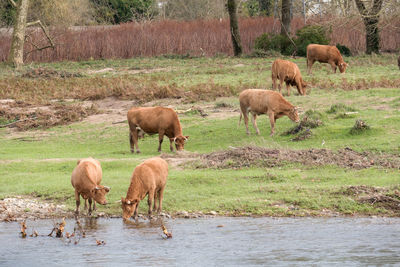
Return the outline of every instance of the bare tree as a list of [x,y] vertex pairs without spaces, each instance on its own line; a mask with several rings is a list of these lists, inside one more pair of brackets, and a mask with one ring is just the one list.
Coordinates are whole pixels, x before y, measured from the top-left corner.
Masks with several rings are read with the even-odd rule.
[[8,59],[8,62],[17,67],[23,64],[24,50],[25,39],[30,36],[26,36],[26,29],[28,26],[39,25],[43,31],[50,43],[50,45],[43,47],[39,47],[32,43],[36,50],[41,50],[50,47],[54,47],[54,44],[40,20],[35,21],[27,23],[27,18],[29,6],[29,0],[20,0],[17,5],[13,0],[9,0],[12,5],[17,9],[17,16],[14,25],[11,47]]
[[282,22],[281,33],[283,35],[287,35],[289,36],[291,32],[291,11],[290,13],[291,7],[291,0],[282,0],[282,5],[281,9],[282,19],[281,24]]
[[234,53],[235,56],[240,56],[242,53],[242,49],[241,40],[239,32],[237,14],[237,5],[235,0],[228,0],[227,5],[227,7],[230,19],[230,28],[232,41],[233,45]]
[[383,0],[372,0],[371,6],[369,11],[362,0],[355,0],[356,5],[363,20],[365,26],[366,32],[366,53],[368,54],[375,53],[379,53],[379,49],[380,41],[378,25],[379,22],[380,12],[382,8]]

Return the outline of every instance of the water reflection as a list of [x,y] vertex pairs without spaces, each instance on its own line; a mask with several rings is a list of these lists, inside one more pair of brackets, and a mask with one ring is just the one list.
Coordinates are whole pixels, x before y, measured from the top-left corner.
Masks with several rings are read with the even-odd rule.
[[[56,238],[47,236],[53,225],[51,220],[27,221],[27,233],[31,232],[32,228],[39,232],[39,237],[19,238],[19,223],[0,223],[0,266],[45,265],[93,265],[99,266],[112,265],[168,266],[175,265],[181,266],[192,265],[265,265],[339,265],[344,266],[355,265],[359,266],[370,265],[395,265],[400,263],[400,219],[368,218],[351,219],[345,218],[332,218],[328,219],[304,218],[299,219],[285,218],[220,218],[210,219],[142,220],[135,222],[123,223],[121,219],[106,219],[82,218],[80,222],[86,234],[76,245],[65,238]],[[163,223],[173,235],[173,239],[163,239],[161,227]],[[75,220],[67,220],[65,230],[71,232],[76,225]],[[96,240],[105,241],[105,245],[97,246]]]

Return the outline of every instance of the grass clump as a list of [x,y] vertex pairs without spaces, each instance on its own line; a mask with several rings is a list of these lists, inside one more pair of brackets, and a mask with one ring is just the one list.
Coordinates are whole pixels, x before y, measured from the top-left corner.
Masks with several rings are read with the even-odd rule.
[[338,103],[331,106],[330,109],[327,110],[326,113],[331,114],[341,113],[346,112],[354,112],[357,110],[352,107],[346,105],[342,103]]
[[360,134],[369,130],[370,130],[370,126],[364,121],[361,119],[357,119],[354,125],[350,131],[350,134],[354,135],[359,134]]

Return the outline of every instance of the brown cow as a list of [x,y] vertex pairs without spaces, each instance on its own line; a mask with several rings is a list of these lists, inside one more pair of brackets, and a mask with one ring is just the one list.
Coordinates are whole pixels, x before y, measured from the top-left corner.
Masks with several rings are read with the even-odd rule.
[[307,84],[305,82],[302,78],[300,71],[298,67],[295,63],[285,60],[278,59],[273,62],[271,71],[272,71],[273,90],[276,90],[276,80],[280,79],[279,92],[281,92],[282,86],[284,81],[285,81],[288,94],[290,97],[290,85],[295,86],[300,95],[306,95],[306,88]]
[[279,118],[286,115],[293,121],[297,123],[300,121],[298,113],[297,108],[287,101],[280,93],[273,91],[269,90],[257,89],[247,89],[240,93],[239,97],[241,112],[240,116],[239,125],[243,114],[246,128],[246,132],[249,136],[248,121],[248,113],[251,112],[253,116],[253,125],[256,130],[257,134],[261,134],[257,126],[256,119],[257,115],[263,114],[267,114],[269,116],[271,127],[271,136],[274,135],[274,131],[275,121]]
[[92,158],[86,158],[78,161],[76,166],[72,173],[71,180],[71,184],[75,189],[76,209],[75,213],[79,216],[80,194],[85,200],[85,205],[84,209],[87,210],[87,201],[89,201],[88,215],[90,215],[92,211],[92,198],[93,200],[93,210],[96,210],[96,202],[103,205],[107,204],[105,196],[109,191],[110,189],[109,187],[100,185],[102,178],[102,171],[101,166],[99,161]]
[[334,73],[335,73],[338,66],[341,73],[345,73],[346,68],[349,64],[345,63],[339,51],[336,46],[323,45],[313,44],[309,44],[307,47],[307,60],[308,74],[311,74],[311,68],[315,61],[322,63],[329,63],[331,66]]
[[134,153],[134,146],[136,146],[136,152],[140,153],[138,146],[138,139],[141,133],[154,134],[158,133],[159,137],[159,144],[158,151],[161,152],[161,145],[165,134],[170,140],[170,150],[173,151],[172,144],[174,141],[177,151],[183,150],[185,142],[190,136],[183,136],[181,127],[178,116],[174,110],[170,108],[160,107],[133,107],[127,112],[127,117],[130,129],[130,133],[129,138],[130,142],[131,152]]
[[[148,213],[150,218],[152,211],[152,203],[154,200],[154,210],[161,213],[163,196],[168,174],[168,165],[166,161],[158,157],[154,157],[146,160],[135,168],[131,178],[131,182],[127,192],[126,198],[121,198],[122,207],[124,220],[128,220],[133,214],[136,221],[137,217],[137,212],[140,201],[148,194]],[[157,197],[159,204],[157,208]]]

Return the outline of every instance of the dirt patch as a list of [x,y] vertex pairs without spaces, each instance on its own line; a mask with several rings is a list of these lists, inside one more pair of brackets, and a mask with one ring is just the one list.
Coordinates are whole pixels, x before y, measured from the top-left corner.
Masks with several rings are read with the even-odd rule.
[[328,165],[336,165],[340,167],[347,168],[361,169],[376,166],[387,168],[400,169],[400,158],[398,155],[386,154],[374,154],[370,152],[358,152],[348,148],[341,149],[336,152],[326,149],[289,150],[272,149],[260,147],[246,146],[248,147],[233,148],[229,150],[220,151],[207,154],[189,154],[189,156],[177,154],[173,156],[165,153],[164,158],[172,159],[172,161],[179,162],[178,166],[184,167],[185,166],[197,168],[214,168],[218,169],[233,168],[240,168],[253,166],[266,167],[282,166],[284,162],[293,162],[311,166]]
[[12,198],[6,198],[0,201],[0,221],[12,221],[28,219],[39,219],[48,218],[63,217],[70,214],[65,209],[65,205],[56,205],[52,203],[43,202],[28,196],[19,196]]
[[393,213],[393,215],[398,216],[400,215],[400,191],[394,190],[391,194],[388,189],[384,188],[361,185],[359,186],[351,186],[347,188],[344,192],[346,195],[350,195],[356,198],[357,201],[361,203],[368,203],[378,208],[383,208]]
[[71,73],[64,71],[58,71],[45,68],[37,68],[28,71],[25,73],[21,75],[21,77],[26,78],[42,78],[46,79],[55,78],[67,78],[78,77],[82,77],[82,74],[78,73]]
[[52,103],[47,106],[31,107],[28,103],[10,102],[5,104],[0,104],[0,127],[6,127],[15,128],[18,130],[22,131],[35,128],[49,128],[54,126],[68,124],[73,122],[82,120],[90,115],[99,113],[96,105],[87,106],[80,104],[68,104]]

